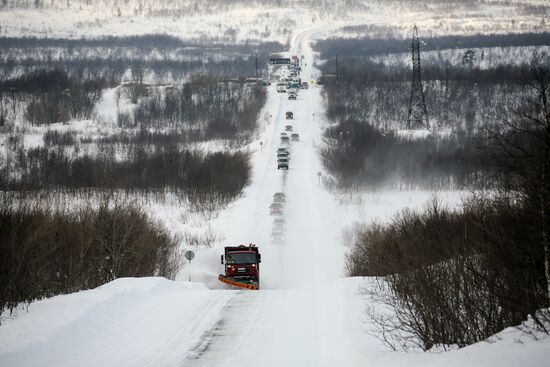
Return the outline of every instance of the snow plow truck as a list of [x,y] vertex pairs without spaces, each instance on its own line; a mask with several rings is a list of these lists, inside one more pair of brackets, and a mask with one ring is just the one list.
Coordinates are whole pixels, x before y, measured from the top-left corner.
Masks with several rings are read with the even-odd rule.
[[252,244],[247,245],[233,246],[225,247],[224,255],[221,255],[221,264],[225,264],[225,274],[220,274],[218,279],[222,282],[231,286],[253,290],[259,289],[259,276],[260,272],[259,265],[261,261],[261,255],[257,247]]

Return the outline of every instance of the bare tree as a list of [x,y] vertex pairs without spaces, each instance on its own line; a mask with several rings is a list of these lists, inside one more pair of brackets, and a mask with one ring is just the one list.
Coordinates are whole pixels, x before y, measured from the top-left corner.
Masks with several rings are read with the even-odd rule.
[[143,97],[146,97],[148,94],[147,87],[141,82],[139,81],[137,82],[128,83],[128,84],[124,86],[123,93],[124,97],[128,99],[134,104],[138,103],[139,99]]
[[544,250],[545,262],[546,296],[550,305],[550,161],[550,106],[549,102],[550,84],[550,73],[548,56],[541,54],[534,54],[530,64],[529,72],[526,82],[532,93],[524,97],[523,105],[516,111],[515,118],[510,120],[502,120],[506,130],[503,134],[495,134],[494,139],[500,150],[505,153],[505,163],[516,175],[511,181],[512,188],[522,195],[536,222]]

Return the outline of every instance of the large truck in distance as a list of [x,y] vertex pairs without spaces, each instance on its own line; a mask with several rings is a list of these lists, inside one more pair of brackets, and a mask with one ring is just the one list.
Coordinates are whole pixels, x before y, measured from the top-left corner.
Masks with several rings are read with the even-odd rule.
[[232,286],[254,290],[259,289],[259,279],[260,272],[259,265],[261,262],[261,255],[257,247],[252,244],[248,244],[250,245],[230,246],[225,247],[224,253],[221,257],[221,264],[225,264],[225,274],[220,274],[218,279],[222,282]]

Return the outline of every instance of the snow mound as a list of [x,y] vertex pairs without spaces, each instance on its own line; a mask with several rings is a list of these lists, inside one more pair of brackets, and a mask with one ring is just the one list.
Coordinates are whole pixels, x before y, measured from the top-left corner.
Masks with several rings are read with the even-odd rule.
[[20,310],[18,316],[0,327],[0,366],[96,366],[100,365],[135,366],[149,360],[153,365],[166,365],[180,363],[204,337],[204,333],[214,327],[224,306],[236,292],[232,291],[211,292],[202,283],[176,282],[161,278],[128,278],[118,279],[95,289],[59,296],[32,303],[27,312]]

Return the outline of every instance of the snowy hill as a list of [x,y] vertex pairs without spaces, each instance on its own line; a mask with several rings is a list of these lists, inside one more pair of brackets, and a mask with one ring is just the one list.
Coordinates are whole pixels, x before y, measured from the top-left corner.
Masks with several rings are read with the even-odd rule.
[[[430,29],[431,35],[454,34],[472,34],[478,32],[520,32],[541,30],[541,16],[548,13],[548,9],[535,0],[519,0],[503,2],[498,0],[484,1],[459,1],[450,6],[447,0],[426,0],[426,6],[417,6],[418,1],[331,1],[293,0],[275,1],[260,0],[252,1],[218,1],[174,0],[154,1],[138,0],[112,1],[108,0],[34,1],[6,0],[0,8],[1,34],[5,36],[36,36],[41,37],[90,38],[107,35],[169,34],[184,39],[206,40],[215,39],[226,42],[270,40],[286,43],[292,30],[330,23],[366,27],[369,34],[380,35],[395,32],[402,35],[407,34],[412,24],[417,23],[420,28]],[[342,34],[355,34],[356,28],[331,32],[331,35]],[[509,20],[510,14],[514,14],[514,21]]]

